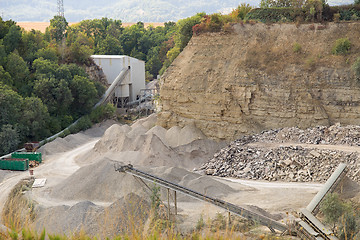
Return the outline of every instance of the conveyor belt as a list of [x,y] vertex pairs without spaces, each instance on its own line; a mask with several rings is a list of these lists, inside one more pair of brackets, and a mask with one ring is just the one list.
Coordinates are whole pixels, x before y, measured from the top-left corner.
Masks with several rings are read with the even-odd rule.
[[197,199],[203,201],[207,202],[222,208],[232,213],[237,215],[254,221],[262,225],[266,226],[272,231],[276,229],[282,232],[288,231],[288,226],[260,214],[250,211],[246,209],[224,201],[214,198],[208,196],[192,190],[171,182],[136,169],[131,165],[124,165],[126,166],[115,167],[117,171],[122,172],[126,172],[133,175],[146,180],[154,182],[162,186],[182,193],[189,196]]

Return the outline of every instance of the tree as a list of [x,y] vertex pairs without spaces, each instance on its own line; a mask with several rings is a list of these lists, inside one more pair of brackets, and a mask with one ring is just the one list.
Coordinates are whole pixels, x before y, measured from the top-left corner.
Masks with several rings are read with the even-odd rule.
[[22,106],[22,116],[20,122],[21,125],[20,128],[21,133],[28,139],[33,140],[38,140],[43,138],[49,135],[50,131],[48,130],[47,126],[50,120],[50,116],[46,107],[39,98],[35,97],[28,97],[24,99]]
[[178,21],[177,23],[177,27],[175,37],[175,43],[178,48],[179,48],[181,52],[183,49],[188,43],[193,35],[192,28],[194,26],[201,23],[201,20],[205,13],[199,13],[194,16],[184,19]]
[[322,211],[325,217],[325,221],[330,224],[333,225],[333,230],[334,230],[338,221],[345,211],[345,207],[344,205],[337,194],[328,194],[325,198],[320,207],[321,211]]
[[17,22],[12,21],[14,20],[3,21],[3,20],[0,16],[0,39],[3,39],[5,37],[8,32],[10,27],[17,24],[15,23]]
[[9,86],[12,86],[13,84],[12,78],[11,77],[9,73],[5,71],[3,67],[1,65],[0,68],[0,82]]
[[37,59],[33,62],[33,68],[35,71],[36,80],[37,79],[46,78],[55,77],[56,72],[59,67],[58,64],[53,62],[49,60],[43,59],[42,57]]
[[45,46],[43,34],[39,31],[31,30],[33,31],[27,31],[23,32],[22,36],[22,40],[20,45],[18,49],[20,54],[26,62],[30,63],[35,59],[37,58],[37,51]]
[[29,75],[29,70],[26,63],[23,59],[23,58],[19,56],[17,52],[15,51],[8,56],[6,67],[6,71],[10,74],[13,80],[13,86],[22,94],[26,94],[27,82]]
[[69,86],[66,80],[62,79],[58,80],[54,78],[43,78],[35,81],[34,90],[34,94],[39,97],[42,101],[48,108],[49,113],[55,116],[59,116],[66,115],[69,111],[70,104],[72,103],[73,99]]
[[72,44],[71,45],[66,51],[66,62],[69,63],[76,63],[82,65],[86,64],[85,65],[89,64],[90,60],[90,57],[92,53],[92,51],[88,46],[80,44],[79,42],[76,42]]
[[51,39],[55,39],[58,42],[62,40],[65,34],[66,30],[68,26],[68,23],[64,17],[60,16],[54,16],[54,18],[50,20],[50,25],[47,29],[48,33],[49,31],[50,37]]
[[16,25],[12,25],[9,29],[9,31],[6,35],[3,40],[3,45],[4,43],[6,53],[8,53],[8,54],[14,51],[20,44],[22,36],[21,29],[20,27]]
[[73,112],[79,116],[89,113],[94,105],[97,101],[97,91],[95,86],[93,82],[88,79],[89,78],[79,76],[75,76],[73,80],[71,81],[70,86],[71,92],[74,99],[71,105],[71,108]]
[[2,44],[3,40],[0,40],[0,64],[1,66],[5,66],[5,65],[7,61],[7,56],[4,45]]
[[99,43],[99,46],[97,52],[98,54],[109,55],[120,55],[124,54],[124,51],[121,45],[121,44],[120,40],[119,40],[114,37],[110,35],[108,35],[104,40]]
[[15,150],[18,146],[20,142],[20,136],[18,132],[17,128],[10,124],[6,124],[1,127],[0,136],[0,155],[8,154],[9,153]]
[[1,111],[0,118],[0,126],[7,124],[15,125],[18,122],[21,115],[21,111],[22,97],[8,86],[0,82],[0,107]]
[[36,58],[41,58],[55,62],[58,62],[59,58],[56,48],[48,46],[49,47],[39,49],[36,53]]
[[261,8],[266,8],[289,7],[293,7],[300,8],[304,6],[305,0],[261,0],[260,5]]

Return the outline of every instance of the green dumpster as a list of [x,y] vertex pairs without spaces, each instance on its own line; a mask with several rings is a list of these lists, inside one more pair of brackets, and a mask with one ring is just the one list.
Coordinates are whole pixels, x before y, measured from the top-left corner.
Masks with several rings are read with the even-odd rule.
[[41,153],[35,152],[15,152],[11,154],[11,157],[14,158],[26,158],[30,160],[28,161],[35,161],[39,163],[43,162],[42,161],[42,157]]
[[14,158],[3,158],[5,159],[0,159],[0,169],[5,170],[11,170],[20,171],[24,171],[29,169],[29,161],[28,159]]

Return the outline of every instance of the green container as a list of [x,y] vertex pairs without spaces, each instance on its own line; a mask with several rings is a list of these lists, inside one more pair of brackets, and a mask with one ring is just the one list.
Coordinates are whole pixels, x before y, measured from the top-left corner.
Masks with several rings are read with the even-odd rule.
[[41,153],[35,152],[15,152],[11,154],[11,157],[14,158],[26,158],[30,160],[28,161],[35,161],[39,163],[43,162],[42,161],[42,157]]
[[29,159],[10,158],[6,158],[4,159],[0,159],[0,169],[5,170],[11,170],[20,171],[24,171],[29,169]]

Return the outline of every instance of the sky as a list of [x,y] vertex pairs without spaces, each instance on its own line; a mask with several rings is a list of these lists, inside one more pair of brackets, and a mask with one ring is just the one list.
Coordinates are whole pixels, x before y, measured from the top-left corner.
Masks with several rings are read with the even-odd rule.
[[[122,20],[124,22],[159,22],[176,21],[194,15],[199,12],[205,12],[209,14],[214,13],[227,13],[238,6],[241,3],[247,3],[256,8],[259,4],[260,0],[247,0],[246,2],[235,0],[185,0],[181,1],[177,0],[119,0],[115,1],[103,0],[76,0],[78,1],[63,0],[64,4],[65,16],[68,22],[78,22],[82,20],[100,18],[105,17]],[[11,19],[17,22],[49,22],[57,13],[57,0],[0,0],[0,15],[5,20]],[[329,5],[335,5],[348,4],[354,2],[351,0],[328,0]]]

